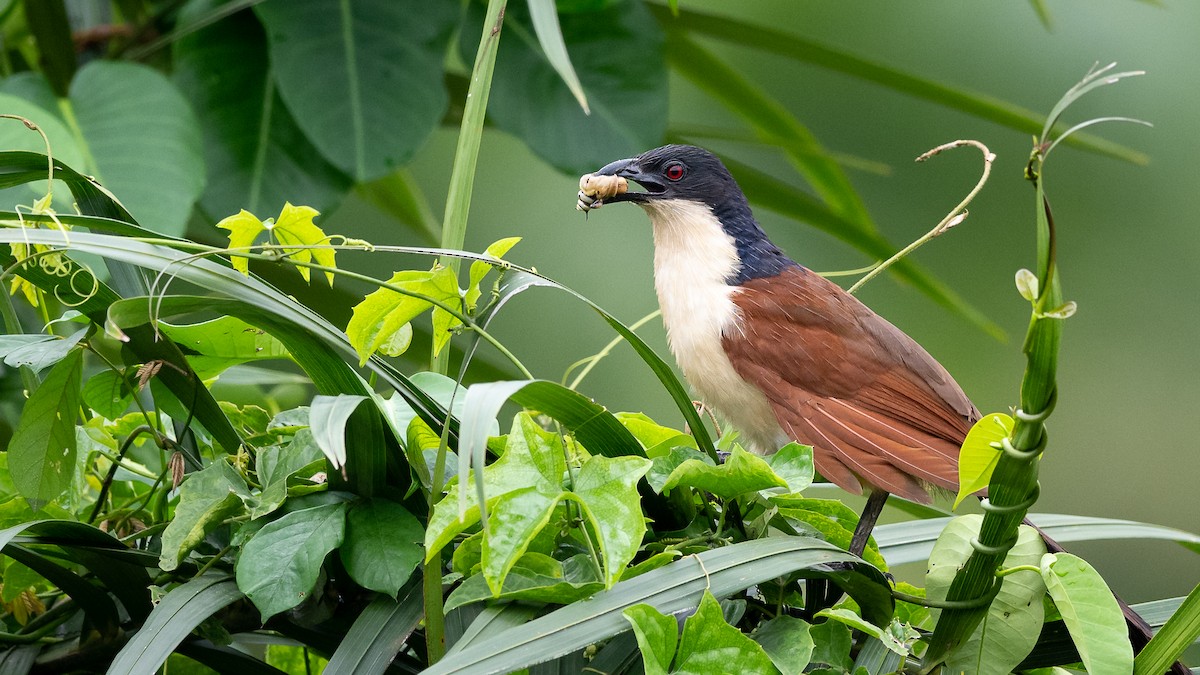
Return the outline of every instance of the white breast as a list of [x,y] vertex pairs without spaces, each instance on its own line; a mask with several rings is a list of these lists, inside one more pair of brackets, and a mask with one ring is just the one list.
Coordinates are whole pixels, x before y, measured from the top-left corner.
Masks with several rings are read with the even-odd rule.
[[655,247],[654,268],[655,285],[671,350],[689,384],[704,402],[740,431],[743,445],[758,453],[772,453],[786,441],[768,401],[760,391],[745,382],[735,371],[722,346],[722,335],[740,329],[738,309],[731,297],[741,289],[725,282],[736,274],[739,263],[735,242],[724,230],[708,206],[697,202],[678,200],[661,200],[642,204],[651,219]]

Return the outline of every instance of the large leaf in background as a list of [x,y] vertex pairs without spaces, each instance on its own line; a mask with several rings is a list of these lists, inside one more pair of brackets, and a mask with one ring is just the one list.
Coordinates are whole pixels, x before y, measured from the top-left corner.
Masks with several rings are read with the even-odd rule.
[[286,2],[265,2],[254,8],[267,30],[271,64],[281,95],[299,126],[328,160],[360,181],[381,177],[404,164],[440,122],[448,103],[442,68],[446,44],[459,16],[458,3],[415,0],[362,0],[334,3],[323,0],[290,0]]
[[345,503],[331,503],[292,512],[268,524],[258,531],[243,548],[236,566],[237,585],[261,612],[264,621],[282,611],[293,608],[305,600],[315,588],[326,555],[343,542],[345,527]]
[[194,203],[203,189],[204,175],[200,130],[190,106],[176,88],[162,75],[146,66],[106,61],[95,61],[80,69],[72,83],[69,103],[82,137],[76,139],[84,154],[90,158],[84,169],[120,199],[138,221],[150,229],[177,236],[183,232]]
[[[19,115],[36,123],[47,136],[54,158],[72,166],[82,166],[83,159],[71,133],[56,114],[52,112],[55,101],[51,98],[52,107],[48,108],[36,104],[25,96],[36,96],[42,87],[48,93],[45,81],[28,73],[23,76],[12,76],[0,82],[0,109],[4,114]],[[21,150],[46,153],[45,141],[36,133],[15,120],[0,120],[0,146],[6,150]],[[5,207],[11,207],[13,203],[33,201],[29,196],[35,194],[27,189],[23,192],[7,196]],[[69,194],[63,193],[60,205],[70,204]],[[33,189],[38,192],[44,192],[44,183],[37,182]],[[48,167],[44,162],[42,168],[44,174]]]
[[[490,98],[488,114],[497,126],[518,136],[538,155],[560,169],[582,173],[661,144],[667,125],[667,73],[662,51],[663,39],[658,26],[641,2],[623,1],[592,11],[572,12],[561,16],[561,28],[572,62],[579,66],[579,77],[592,112],[587,116],[539,47],[524,3],[509,3]],[[472,4],[467,27],[462,31],[461,52],[469,59],[482,26],[483,8]]]
[[[251,212],[274,212],[286,202],[305,203],[324,213],[333,209],[350,187],[350,178],[323,159],[298,126],[277,92],[268,58],[265,31],[251,12],[241,12],[181,39],[175,46],[175,81],[193,103],[203,134],[208,183],[201,200],[201,206],[213,219],[245,209]],[[181,14],[180,24],[211,10],[219,3],[215,0],[189,3]]]

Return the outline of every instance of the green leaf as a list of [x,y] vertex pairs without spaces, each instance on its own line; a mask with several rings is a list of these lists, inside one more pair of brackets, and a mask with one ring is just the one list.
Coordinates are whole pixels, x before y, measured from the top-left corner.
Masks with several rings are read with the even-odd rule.
[[585,114],[590,113],[586,97],[567,52],[558,18],[556,3],[552,0],[528,0],[530,19],[546,59],[559,75],[563,82],[575,97]]
[[1072,639],[1087,670],[1091,675],[1126,674],[1133,670],[1134,658],[1123,614],[1112,593],[1100,575],[1086,561],[1068,553],[1048,554],[1041,557],[1042,578],[1071,635]]
[[334,468],[339,469],[347,464],[346,437],[346,426],[352,414],[367,397],[362,395],[341,394],[336,396],[317,395],[313,398],[309,413],[309,421],[313,436],[318,446]]
[[[278,613],[297,606],[313,591],[325,558],[329,552],[343,543],[346,503],[330,503],[289,513],[263,527],[244,546],[236,564],[237,587],[258,607],[264,621]],[[287,565],[281,566],[279,561],[288,561]]]
[[27,366],[36,373],[64,359],[86,335],[89,329],[84,328],[65,338],[39,335],[25,336],[3,336],[9,344],[16,342],[18,346],[8,350],[3,359],[5,364],[14,368]]
[[892,635],[888,629],[877,626],[865,620],[856,613],[848,609],[842,608],[834,608],[820,610],[815,616],[824,617],[845,625],[853,629],[864,633],[877,640],[889,650],[901,656],[907,656],[908,652],[907,646]]
[[81,68],[72,82],[67,117],[69,127],[77,120],[80,146],[85,155],[87,171],[114,194],[118,194],[135,218],[154,230],[173,235],[182,234],[193,205],[204,187],[204,170],[199,127],[187,101],[165,77],[149,67],[133,63],[95,60]]
[[[789,495],[772,496],[770,501],[778,507],[780,515],[798,520],[814,528],[827,540],[841,548],[848,549],[855,529],[858,523],[859,515],[840,501],[827,499],[812,499]],[[882,569],[886,570],[887,566],[873,538],[869,538],[867,547],[863,554],[864,559]]]
[[691,487],[709,492],[720,497],[729,498],[750,492],[776,487],[787,487],[787,483],[773,472],[765,460],[746,451],[737,446],[724,464],[714,466],[696,459],[686,460],[673,470],[664,484],[664,491],[679,485]]
[[180,487],[180,497],[172,518],[163,533],[159,566],[166,571],[174,570],[188,553],[203,541],[206,536],[228,518],[243,510],[243,500],[250,497],[248,488],[242,476],[224,459],[219,459],[201,471],[190,474]]
[[[1029,570],[1006,575],[999,592],[989,608],[987,614],[971,636],[948,655],[947,667],[953,670],[1006,675],[1030,653],[1037,641],[1043,622],[1043,605],[1041,600],[1045,593],[1045,587],[1038,575]],[[970,542],[978,536],[983,516],[973,514],[952,519],[945,527],[930,554],[926,583],[927,598],[937,601],[944,601],[957,572],[974,551]],[[1022,526],[1017,541],[1002,563],[1005,568],[1038,564],[1045,552],[1045,544],[1036,529]],[[931,610],[933,621],[938,621],[940,610]]]
[[362,612],[338,645],[322,673],[329,675],[372,673],[382,673],[390,666],[397,653],[403,649],[407,638],[418,625],[423,615],[421,588],[418,576],[401,592],[399,601],[383,596],[376,598]]
[[[682,447],[696,449],[695,439],[679,430],[657,424],[646,415],[639,413],[616,413],[615,417],[634,435],[646,450],[646,456],[654,459],[667,455],[673,448]],[[656,487],[656,491],[661,491],[661,487]],[[672,467],[677,466],[677,461]]]
[[371,354],[380,349],[392,336],[409,322],[433,306],[433,301],[444,303],[457,302],[460,296],[455,275],[449,268],[440,266],[431,271],[406,270],[395,273],[389,280],[387,284],[403,289],[406,294],[387,288],[381,288],[367,295],[353,310],[353,314],[346,328],[346,334],[360,358],[360,365],[364,365]]
[[52,0],[48,2],[24,2],[23,6],[27,28],[36,41],[39,64],[59,96],[65,96],[77,66],[75,45],[72,39],[71,26],[63,0]]
[[[469,577],[448,596],[445,607],[447,611],[475,602],[495,599],[561,605],[565,605],[585,599],[604,589],[604,584],[596,578],[592,562],[574,563],[570,560],[549,574],[544,570],[534,570],[523,566],[533,557],[539,555],[530,553],[522,557],[503,579],[503,586],[498,594],[492,591],[482,573]],[[577,573],[581,570],[587,573]]]
[[[577,173],[589,172],[619,157],[630,156],[661,144],[667,125],[667,72],[663,57],[663,41],[661,31],[642,3],[626,1],[560,16],[561,28],[572,63],[587,64],[578,74],[592,114],[587,115],[536,43],[527,9],[518,3],[508,4],[487,113],[496,126],[521,138],[536,154],[560,169]],[[476,45],[474,39],[482,30],[483,12],[473,4],[460,41],[460,51],[468,61]]]
[[263,330],[235,317],[225,316],[194,324],[174,325],[166,323],[159,323],[159,330],[178,344],[197,355],[189,357],[189,361],[199,376],[205,379],[212,377],[234,365],[257,360],[289,358],[289,353],[282,343]]
[[993,413],[984,416],[974,424],[966,437],[959,455],[959,491],[954,503],[954,509],[968,496],[972,495],[987,487],[1002,450],[999,446],[1000,442],[1011,435],[1014,423],[1012,416],[1001,413]]
[[82,362],[82,350],[74,349],[55,365],[46,378],[25,403],[19,420],[7,447],[9,469],[16,489],[35,510],[58,497],[69,485],[74,473],[70,468],[74,466],[76,459],[75,423],[79,414]]
[[259,449],[255,458],[255,470],[262,489],[250,506],[251,519],[256,519],[273,511],[281,505],[288,495],[288,481],[295,475],[307,467],[311,467],[323,459],[323,453],[313,437],[310,428],[299,429],[286,445],[272,445]]
[[535,536],[549,523],[558,502],[567,494],[559,490],[546,490],[540,485],[535,487],[521,488],[504,493],[490,505],[489,528],[483,539],[482,552],[483,574],[494,595],[499,595],[505,577],[519,558],[525,553]]
[[[488,272],[493,269],[493,265],[477,260],[472,262],[469,271],[469,284],[464,297],[468,310],[474,311],[481,294],[480,285]],[[498,240],[487,247],[483,253],[484,257],[502,260],[504,255],[514,246],[521,241],[521,237],[510,237]]]
[[686,620],[679,643],[675,672],[681,674],[712,675],[729,672],[730,664],[737,664],[738,672],[747,674],[756,673],[771,675],[777,672],[772,662],[762,647],[736,628],[726,623],[720,605],[710,592],[706,591],[696,612]]
[[[1200,637],[1200,585],[1197,585],[1172,614],[1142,651],[1136,657],[1134,667],[1134,675],[1157,675],[1166,671],[1176,659]],[[1148,620],[1147,613],[1140,608],[1134,607]]]
[[439,124],[447,106],[442,65],[449,36],[459,17],[459,8],[452,3],[426,3],[419,0],[359,0],[355,2],[331,3],[324,0],[295,0],[285,3],[261,3],[254,8],[267,31],[271,67],[281,96],[301,129],[328,160],[360,182],[379,177],[403,165]]
[[850,651],[853,644],[851,631],[845,624],[835,621],[827,621],[812,626],[810,633],[814,646],[811,662],[812,665],[825,665],[841,669],[841,672],[848,672],[854,660],[850,657]]
[[776,667],[784,675],[799,675],[810,660],[815,646],[811,634],[812,626],[800,619],[783,614],[761,624],[751,637],[761,646]]
[[632,626],[643,660],[646,675],[667,675],[674,657],[678,641],[679,629],[677,619],[672,616],[667,616],[657,611],[652,605],[638,604],[624,610],[623,614]]
[[814,476],[813,449],[809,446],[791,442],[786,445],[777,452],[764,458],[774,473],[786,482],[788,492],[793,494],[801,492],[812,484]]
[[696,449],[683,446],[675,446],[669,450],[668,454],[656,456],[652,459],[652,465],[646,476],[648,485],[656,492],[663,493],[666,489],[667,480],[672,476],[677,468],[686,462],[695,462],[715,467],[715,462],[710,458]]
[[111,674],[148,674],[156,672],[181,642],[198,626],[218,611],[242,598],[242,594],[232,579],[224,575],[211,574],[193,579],[173,589],[159,601],[144,624],[114,658],[107,671]]
[[[303,263],[314,262],[325,267],[336,268],[335,256],[337,252],[331,248],[304,248],[312,246],[329,246],[329,237],[312,221],[319,213],[309,206],[295,206],[290,203],[285,203],[277,220],[266,225],[274,239],[281,246],[288,257]],[[302,266],[297,269],[306,282],[310,280],[310,269]],[[332,271],[326,271],[325,275],[331,287],[335,276]]]
[[[45,86],[45,80],[31,73],[22,78],[11,76],[0,82],[0,108],[7,114],[24,117],[35,123],[47,136],[55,159],[70,166],[83,166],[83,156],[72,133],[53,110],[57,110],[57,101],[52,97],[41,105],[30,95],[34,92],[19,92],[19,88],[30,88],[38,85]],[[35,132],[26,128],[19,120],[0,120],[0,146],[8,150],[20,150],[42,153],[46,152],[45,141]],[[45,194],[45,182],[38,181],[32,184],[33,193]],[[41,177],[45,179],[49,165],[43,160],[41,164]],[[16,87],[18,81],[25,81],[27,85]],[[64,201],[59,208],[68,204]]]
[[129,382],[122,374],[111,370],[104,370],[90,377],[84,385],[81,393],[84,402],[91,410],[107,419],[113,420],[122,416],[127,409],[134,395],[134,391]]
[[[709,550],[624,581],[584,601],[569,605],[521,626],[478,641],[435,664],[425,675],[441,675],[473,666],[487,672],[507,672],[561,656],[629,629],[623,609],[641,603],[648,604],[669,615],[695,606],[706,588],[715,595],[727,596],[746,588],[798,570],[803,575],[827,578],[849,593],[864,609],[865,615],[880,623],[888,623],[892,610],[890,589],[881,572],[825,542],[807,537],[771,537]],[[845,633],[846,652],[850,646],[849,631],[839,626]]]
[[593,456],[583,466],[576,477],[572,493],[583,507],[599,539],[599,544],[604,562],[606,586],[611,586],[620,579],[625,567],[637,553],[647,529],[636,484],[650,467],[650,460],[639,457],[614,457]]
[[[204,140],[203,150],[208,179],[200,204],[212,219],[244,208],[251,212],[272,212],[286,201],[303,202],[323,212],[332,211],[350,188],[350,179],[321,156],[299,127],[278,93],[274,71],[269,64],[265,32],[252,12],[240,12],[177,40],[174,47],[173,78],[195,109]],[[193,0],[181,8],[177,26],[214,11],[220,0]]]
[[339,551],[342,561],[351,577],[361,586],[394,597],[409,579],[423,556],[420,545],[425,531],[415,517],[399,504],[381,499],[373,500],[351,504],[346,515],[345,540]]

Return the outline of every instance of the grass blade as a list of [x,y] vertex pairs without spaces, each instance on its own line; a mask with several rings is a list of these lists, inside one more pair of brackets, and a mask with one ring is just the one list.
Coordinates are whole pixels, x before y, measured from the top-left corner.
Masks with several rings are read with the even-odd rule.
[[557,8],[554,0],[528,0],[529,12],[538,40],[547,59],[559,74],[586,114],[590,114],[587,98],[567,52],[557,14]]
[[383,595],[379,596],[364,609],[346,634],[324,670],[328,675],[383,673],[422,619],[422,603],[420,574],[415,574],[400,592],[398,601]]
[[1135,658],[1134,669],[1135,675],[1158,675],[1168,670],[1172,665],[1200,636],[1200,585],[1197,585],[1146,646]]

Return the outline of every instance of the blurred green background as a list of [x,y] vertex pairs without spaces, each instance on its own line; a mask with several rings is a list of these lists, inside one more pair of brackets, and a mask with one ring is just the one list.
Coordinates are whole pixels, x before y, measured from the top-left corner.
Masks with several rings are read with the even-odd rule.
[[[1030,3],[895,2],[725,2],[683,0],[684,8],[723,13],[816,40],[876,61],[1044,112],[1096,62],[1149,73],[1091,94],[1067,113],[1068,124],[1103,115],[1125,115],[1151,121],[1155,128],[1113,123],[1091,130],[1148,154],[1151,162],[1143,167],[1061,146],[1046,164],[1046,185],[1057,216],[1064,294],[1080,306],[1067,325],[1060,359],[1060,396],[1041,473],[1043,495],[1035,510],[1143,520],[1200,532],[1200,338],[1200,170],[1200,4],[1179,1],[1083,0],[1048,2],[1053,24],[1047,30]],[[991,180],[963,224],[919,251],[915,259],[1003,327],[1008,340],[998,341],[886,275],[861,291],[862,300],[916,338],[950,370],[982,411],[1005,411],[1015,403],[1024,361],[1019,347],[1028,319],[1028,305],[1015,293],[1014,271],[1033,266],[1033,190],[1021,175],[1031,147],[1029,136],[868,83],[773,56],[697,38],[786,105],[833,151],[885,163],[889,174],[850,170],[852,180],[884,235],[900,247],[932,227],[975,183],[982,163],[974,149],[957,150],[921,165],[911,160],[933,146],[962,137],[983,140],[998,156]],[[638,208],[617,205],[585,216],[574,210],[577,176],[563,175],[533,156],[518,139],[489,129],[483,139],[467,247],[478,251],[497,238],[517,235],[526,239],[508,255],[588,295],[629,323],[655,309],[648,221]],[[558,380],[568,365],[599,350],[613,335],[594,313],[552,291],[533,291],[513,302],[497,322],[497,333],[538,376]],[[1069,547],[1092,562],[1128,601],[1185,595],[1200,578],[1200,557],[1174,544],[1152,541],[1120,544],[1082,543]],[[591,374],[581,389],[613,410],[644,410],[665,424],[681,424],[668,397],[628,347],[620,347]],[[795,259],[818,271],[854,268],[873,262],[830,237],[760,209],[757,214],[770,235]],[[383,243],[417,243],[373,207],[351,197],[326,224],[326,229]],[[420,152],[410,167],[438,213],[443,202],[457,133],[442,128]],[[670,124],[743,126],[709,97],[672,73]],[[794,184],[798,180],[779,151],[734,143],[711,145]],[[376,255],[358,260],[378,275],[422,263]],[[666,357],[662,325],[654,320],[640,332]]]

